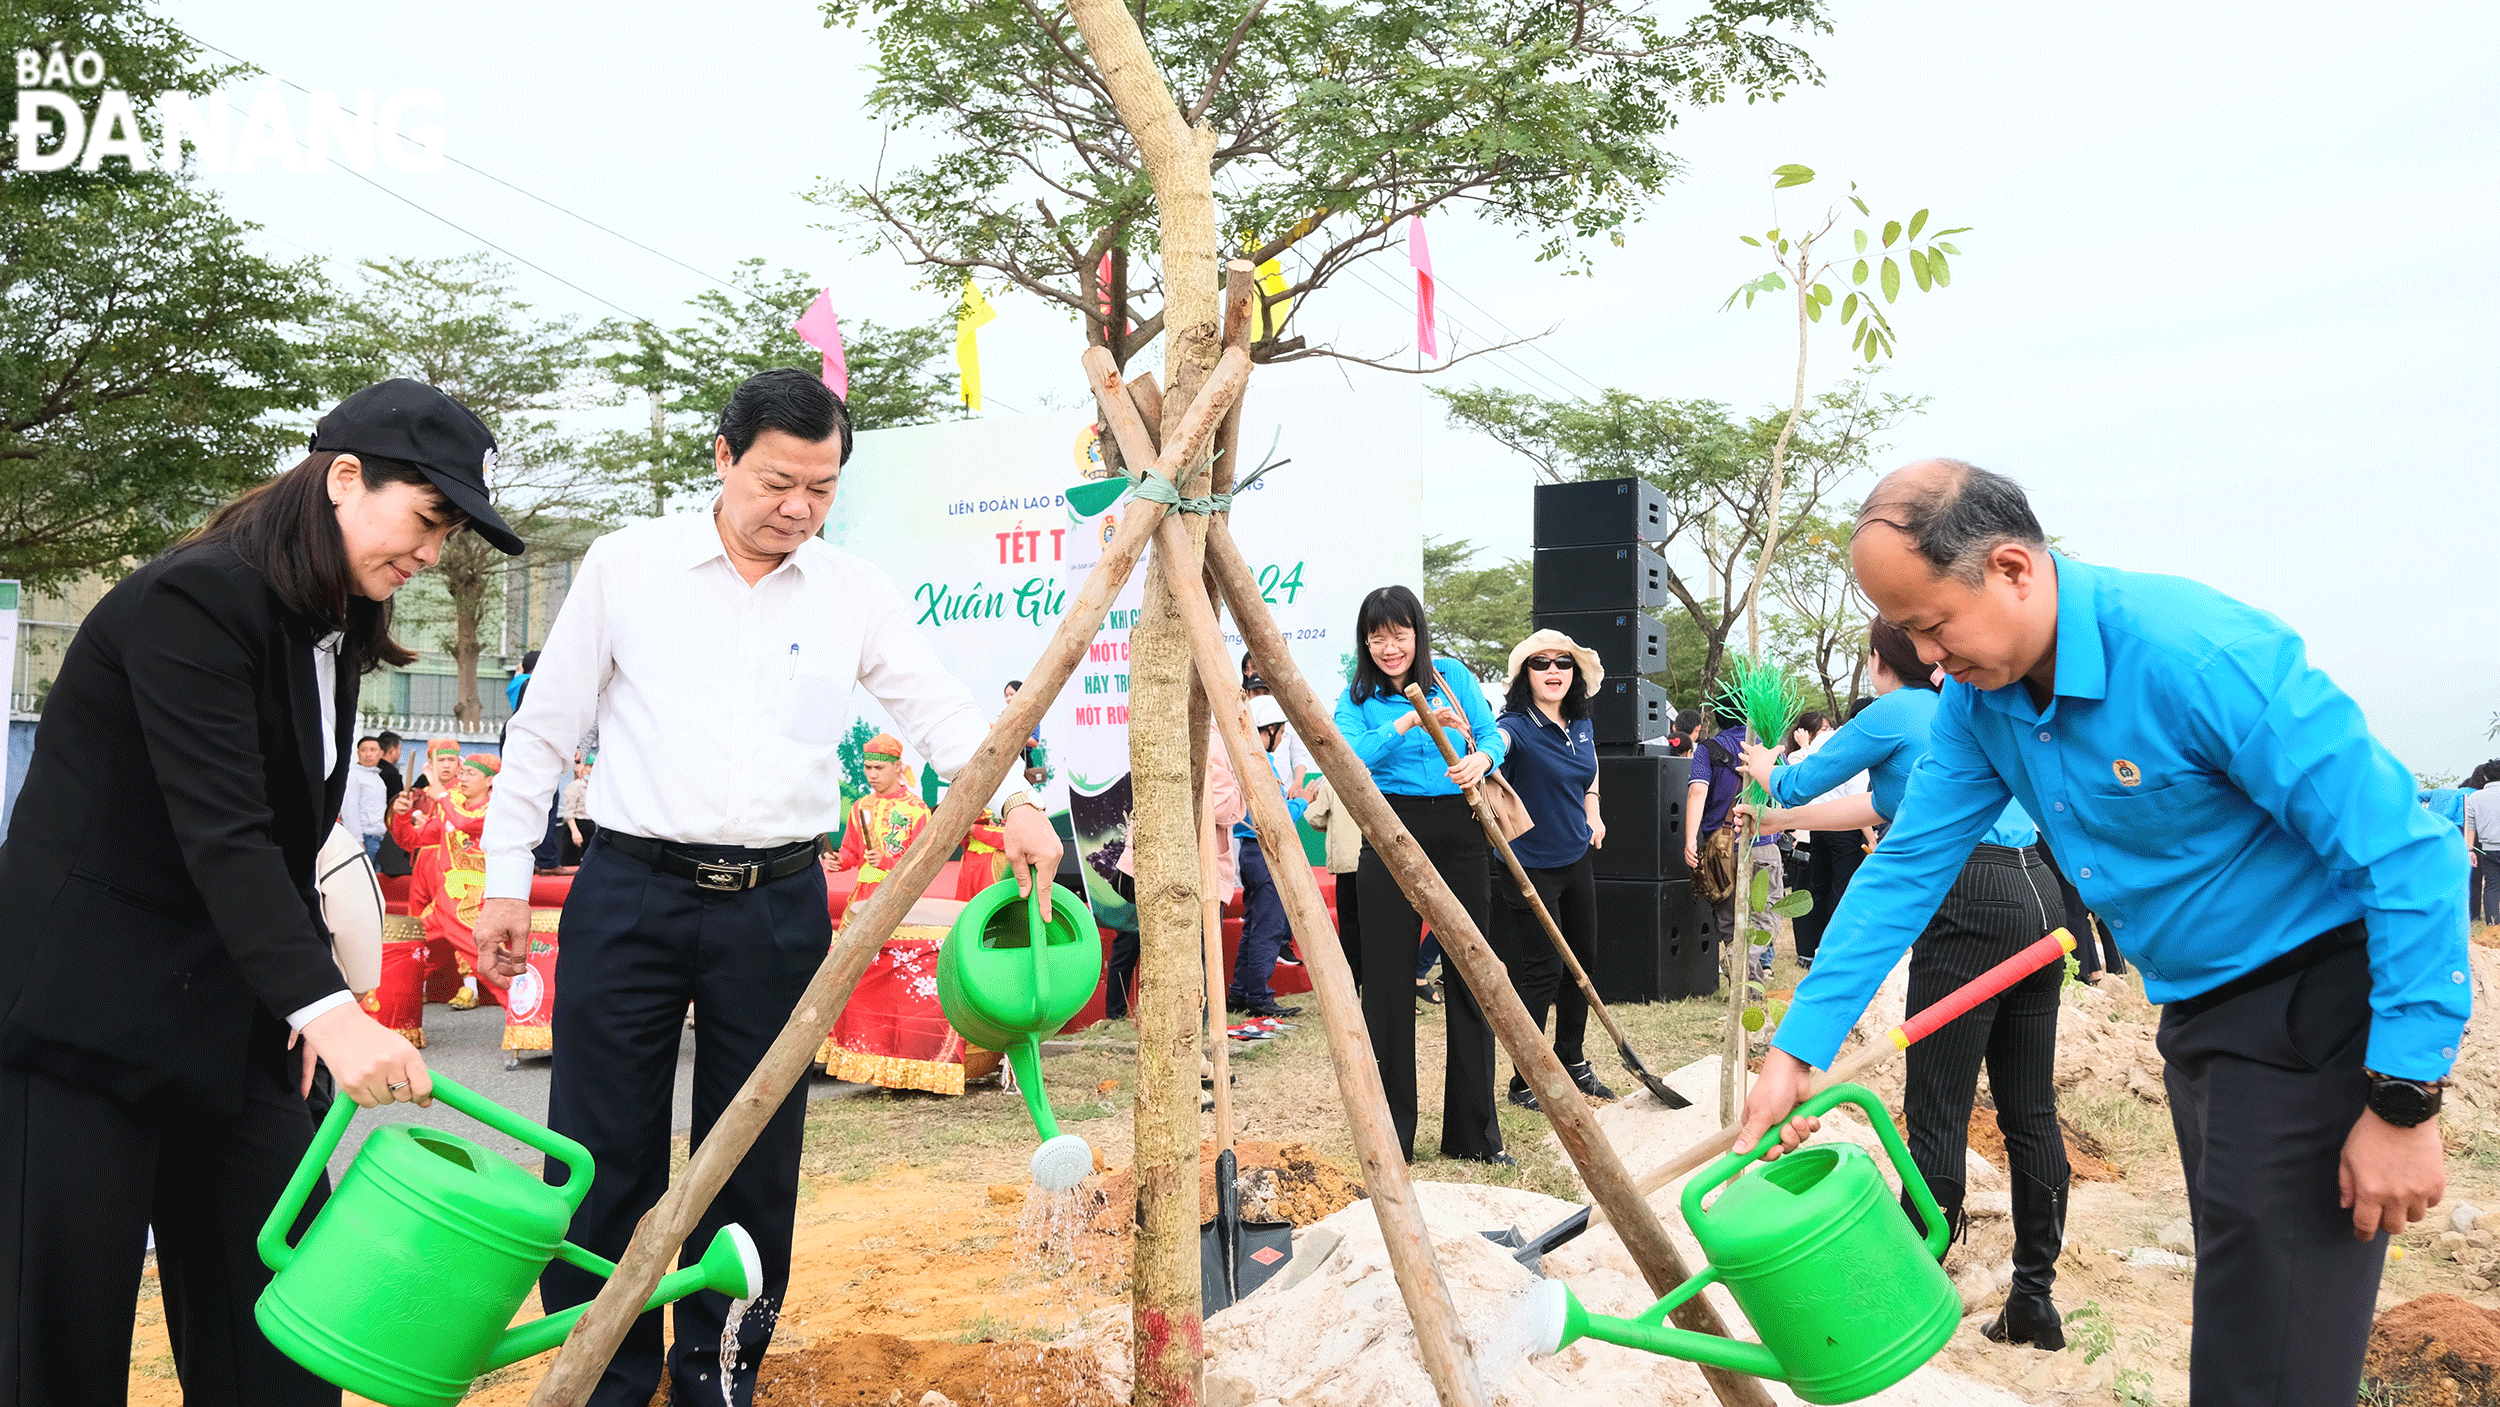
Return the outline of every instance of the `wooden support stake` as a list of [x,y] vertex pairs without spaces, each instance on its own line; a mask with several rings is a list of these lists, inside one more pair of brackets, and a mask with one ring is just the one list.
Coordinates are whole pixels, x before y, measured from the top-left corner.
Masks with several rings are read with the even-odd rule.
[[[1334,715],[1301,674],[1256,585],[1255,577],[1220,515],[1208,537],[1206,558],[1261,674],[1344,805],[1416,909],[1441,939],[1445,956],[1468,984],[1502,1045],[1533,1090],[1596,1203],[1611,1213],[1619,1236],[1654,1290],[1662,1296],[1689,1276],[1680,1255],[1519,998],[1472,919],[1382,797],[1366,768],[1335,728]],[[1771,1399],[1758,1379],[1705,1366],[1704,1375],[1724,1407],[1768,1407]],[[1705,1296],[1696,1296],[1672,1312],[1677,1326],[1726,1337],[1725,1323]]]
[[[1443,1407],[1480,1407],[1489,1402],[1436,1258],[1392,1123],[1351,972],[1299,843],[1299,835],[1263,750],[1247,738],[1236,674],[1230,669],[1213,605],[1194,573],[1186,584],[1173,572],[1173,596],[1190,639],[1199,680],[1243,791],[1310,977],[1353,1133],[1358,1161],[1427,1370]],[[1106,355],[1091,347],[1084,356],[1106,424],[1122,442],[1122,453],[1144,462],[1145,434]],[[1185,527],[1174,514],[1161,525],[1158,551],[1191,550]],[[1221,974],[1211,971],[1209,1001],[1220,1002]]]
[[[1720,1115],[1723,1123],[1733,1122],[1742,1111],[1746,1092],[1746,1036],[1742,1023],[1751,974],[1751,947],[1748,930],[1748,913],[1752,876],[1753,828],[1750,820],[1740,823],[1736,839],[1735,888],[1731,898],[1731,931],[1721,958],[1729,988],[1728,1008],[1724,1018]],[[1738,824],[1732,815],[1727,823]]]

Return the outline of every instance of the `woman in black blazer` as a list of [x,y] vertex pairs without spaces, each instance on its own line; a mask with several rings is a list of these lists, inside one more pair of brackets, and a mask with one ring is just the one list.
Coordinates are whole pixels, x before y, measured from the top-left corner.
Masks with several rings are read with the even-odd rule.
[[253,1247],[257,1232],[311,1139],[314,1060],[361,1106],[430,1097],[423,1058],[347,994],[314,895],[314,856],[340,810],[359,676],[414,657],[391,638],[391,596],[464,525],[512,554],[522,547],[487,501],[493,439],[474,415],[430,386],[393,380],[357,393],[320,421],[306,460],[221,509],[202,530],[115,586],[79,628],[48,698],[0,864],[0,1406],[122,1404],[147,1231],[154,1226],[165,1311],[187,1404],[337,1404],[339,1393],[277,1354],[250,1317],[267,1275]]

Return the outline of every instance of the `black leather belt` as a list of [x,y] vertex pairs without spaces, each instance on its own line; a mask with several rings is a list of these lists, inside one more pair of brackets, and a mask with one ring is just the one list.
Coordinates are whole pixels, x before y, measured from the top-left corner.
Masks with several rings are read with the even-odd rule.
[[802,841],[767,849],[718,846],[684,846],[602,828],[595,840],[644,863],[659,873],[690,880],[703,890],[736,893],[801,871],[818,863],[816,842]]

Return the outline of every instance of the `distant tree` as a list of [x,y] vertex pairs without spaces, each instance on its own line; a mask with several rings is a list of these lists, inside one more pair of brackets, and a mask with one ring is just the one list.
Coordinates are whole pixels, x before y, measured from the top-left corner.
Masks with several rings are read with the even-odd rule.
[[[327,319],[325,349],[336,365],[363,382],[401,375],[437,387],[475,412],[495,436],[499,455],[489,489],[499,514],[532,549],[534,561],[579,550],[613,506],[616,488],[602,467],[561,434],[552,416],[596,404],[602,389],[592,374],[590,342],[572,318],[544,318],[512,294],[506,267],[479,254],[437,259],[402,258],[364,262],[362,285]],[[450,603],[452,656],[459,683],[455,717],[471,724],[483,719],[477,679],[484,616],[514,561],[473,533],[460,533],[448,541],[434,574]]]
[[[1628,5],[1537,0],[1389,0],[1362,6],[1319,0],[1140,0],[1139,25],[1188,122],[1215,133],[1211,170],[1227,255],[1281,266],[1262,286],[1261,361],[1329,355],[1386,363],[1290,335],[1310,296],[1355,263],[1399,247],[1410,215],[1461,210],[1538,234],[1544,259],[1620,233],[1683,167],[1662,141],[1685,112],[1740,97],[1751,103],[1821,79],[1810,57],[1774,32],[1829,32],[1823,0],[1704,0],[1681,25]],[[942,155],[860,185],[829,183],[814,194],[868,244],[896,251],[950,297],[969,273],[995,277],[1075,316],[1120,365],[1163,332],[1163,288],[1174,273],[1130,261],[1160,248],[1150,180],[1089,51],[1058,9],[1025,0],[827,0],[827,24],[872,25],[879,56],[866,106],[881,121],[927,134]]]
[[[595,441],[589,452],[617,484],[630,486],[628,510],[653,515],[665,513],[672,497],[707,493],[714,476],[712,447],[720,411],[740,381],[776,366],[819,370],[822,356],[791,329],[822,286],[793,271],[770,272],[763,259],[747,259],[730,274],[737,293],[706,289],[688,301],[695,320],[674,330],[611,321],[598,328],[595,338],[609,349],[595,363],[615,385],[642,398],[650,413],[649,428],[609,433]],[[954,333],[950,316],[927,323],[892,329],[867,319],[845,320],[843,328],[849,385],[846,403],[859,430],[930,422],[960,415],[951,355]]]
[[1872,608],[1857,588],[1848,550],[1855,521],[1855,504],[1840,504],[1832,514],[1805,516],[1793,529],[1780,555],[1775,559],[1765,587],[1773,605],[1766,632],[1776,661],[1816,683],[1835,718],[1845,718],[1845,704],[1858,693],[1865,664],[1864,629]]
[[[304,345],[303,328],[321,314],[326,289],[316,260],[272,261],[246,248],[256,227],[236,220],[186,171],[135,170],[126,156],[101,160],[96,170],[21,171],[12,141],[0,143],[0,574],[43,588],[147,559],[195,526],[211,508],[253,485],[302,449],[312,414],[330,387]],[[144,113],[166,89],[207,90],[234,71],[202,64],[199,48],[176,28],[135,5],[33,3],[0,7],[0,51],[96,52],[106,79]],[[0,110],[18,112],[16,65],[5,64]]]
[[1502,681],[1510,649],[1531,632],[1531,564],[1517,559],[1487,569],[1470,566],[1479,549],[1465,539],[1445,540],[1426,537],[1423,552],[1424,579],[1422,596],[1436,649],[1460,659],[1480,678]]
[[1769,533],[1775,496],[1770,456],[1785,439],[1780,514],[1782,536],[1806,522],[1837,488],[1868,467],[1886,429],[1923,408],[1925,399],[1875,392],[1858,379],[1811,399],[1793,427],[1785,410],[1742,419],[1718,401],[1645,398],[1613,389],[1593,400],[1561,400],[1487,387],[1438,391],[1453,422],[1477,429],[1529,461],[1540,480],[1560,482],[1639,475],[1662,491],[1670,513],[1652,546],[1664,559],[1668,587],[1701,639],[1704,654],[1696,677],[1670,687],[1683,703],[1697,702],[1717,686],[1731,628],[1740,620],[1749,571]]

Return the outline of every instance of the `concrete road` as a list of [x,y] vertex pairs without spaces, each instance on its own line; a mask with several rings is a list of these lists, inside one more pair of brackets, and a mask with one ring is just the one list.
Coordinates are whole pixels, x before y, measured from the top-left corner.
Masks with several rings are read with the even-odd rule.
[[[491,1003],[463,1013],[442,1005],[427,1005],[424,1016],[428,1044],[423,1053],[430,1069],[445,1072],[468,1088],[536,1122],[545,1122],[551,1061],[541,1052],[526,1056],[509,1072],[501,1045],[505,1013]],[[356,1115],[329,1166],[334,1180],[344,1173],[362,1139],[385,1122],[418,1122],[450,1131],[511,1157],[525,1166],[537,1167],[541,1155],[439,1103],[429,1110],[402,1103]],[[692,1128],[691,1094],[697,1033],[688,1029],[681,1040],[672,1098],[672,1130],[681,1133]],[[839,1098],[871,1090],[873,1086],[829,1079],[819,1071],[810,1074],[809,1099]]]

